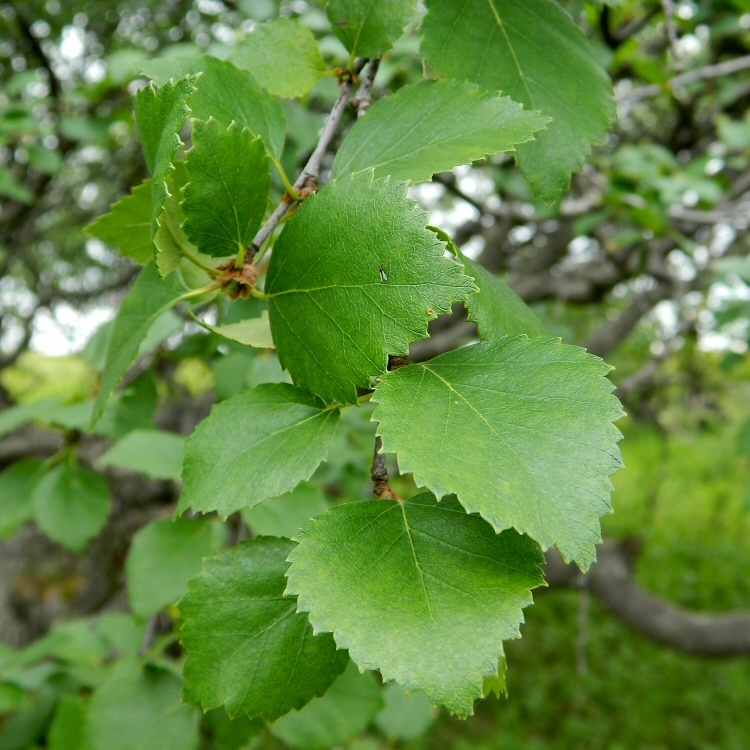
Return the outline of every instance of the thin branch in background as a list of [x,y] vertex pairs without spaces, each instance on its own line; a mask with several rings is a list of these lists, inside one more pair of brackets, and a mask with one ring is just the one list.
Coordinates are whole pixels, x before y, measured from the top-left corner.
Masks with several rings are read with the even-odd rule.
[[618,103],[637,101],[642,99],[660,95],[665,92],[665,87],[672,90],[679,87],[688,85],[700,80],[707,80],[733,74],[750,69],[750,54],[730,60],[723,63],[708,65],[683,73],[668,80],[665,85],[652,85],[640,87],[624,93],[618,96]]
[[670,48],[672,53],[675,66],[678,69],[682,67],[682,59],[677,36],[677,31],[674,19],[675,9],[673,0],[662,0],[662,5],[664,13],[666,30]]
[[367,72],[362,79],[360,86],[356,94],[352,100],[352,104],[356,110],[358,119],[365,115],[372,104],[372,92],[374,81],[380,66],[380,58],[375,58],[370,60],[368,65]]
[[159,628],[160,613],[158,613],[153,615],[148,619],[142,642],[138,652],[139,656],[142,657],[150,650],[153,644]]
[[[368,59],[358,59],[355,64],[352,77],[342,85],[340,94],[331,111],[315,148],[307,163],[294,184],[294,188],[304,196],[318,189],[322,159],[329,147],[343,116],[352,93],[355,81]],[[271,216],[256,235],[248,249],[247,260],[251,262],[253,258],[283,219],[300,202],[293,199],[280,203]]]

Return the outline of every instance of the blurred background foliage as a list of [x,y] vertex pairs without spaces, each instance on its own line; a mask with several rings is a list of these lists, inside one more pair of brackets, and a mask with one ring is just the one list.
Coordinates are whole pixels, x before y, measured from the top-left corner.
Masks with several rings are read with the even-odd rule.
[[[563,748],[739,750],[750,747],[750,656],[718,660],[682,655],[630,631],[585,588],[542,590],[528,613],[522,641],[508,644],[508,698],[488,698],[464,724],[436,713],[420,698],[347,671],[330,695],[270,726],[179,706],[180,680],[174,604],[205,554],[251,533],[288,533],[333,501],[367,496],[373,436],[369,407],[346,411],[330,461],[294,492],[222,523],[210,518],[168,522],[179,487],[182,440],[213,403],[263,382],[286,380],[273,353],[231,344],[172,311],[157,322],[126,382],[93,437],[85,434],[112,316],[136,270],[129,259],[81,230],[147,175],[132,117],[132,94],[144,81],[140,69],[150,59],[208,53],[224,58],[255,24],[281,15],[296,17],[313,30],[330,67],[347,63],[320,5],[302,0],[124,0],[112,3],[27,0],[0,5],[0,467],[0,749],[129,749],[135,725],[143,748],[295,748]],[[584,344],[616,366],[613,379],[630,416],[623,420],[625,469],[615,477],[614,515],[604,520],[604,533],[627,549],[636,580],[654,595],[686,608],[708,612],[750,609],[750,260],[747,255],[750,197],[750,4],[747,0],[610,0],[561,2],[583,26],[615,83],[619,121],[559,206],[536,202],[509,158],[494,159],[444,175],[413,192],[470,256],[506,278],[565,342]],[[292,175],[310,151],[338,88],[327,78],[303,101],[284,101],[289,136],[282,161]],[[376,97],[422,76],[417,17],[380,68]],[[474,331],[458,314],[436,321],[429,340],[413,348],[417,359],[470,340]],[[78,502],[49,503],[50,487],[76,480]],[[249,301],[215,310],[224,323],[247,316]],[[414,491],[409,476],[394,481],[402,495]]]

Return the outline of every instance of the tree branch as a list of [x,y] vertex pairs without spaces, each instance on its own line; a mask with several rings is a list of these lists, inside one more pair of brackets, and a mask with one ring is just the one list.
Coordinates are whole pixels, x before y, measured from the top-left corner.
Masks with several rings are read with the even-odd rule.
[[[686,653],[707,656],[729,656],[750,653],[750,612],[711,614],[694,612],[664,601],[643,589],[634,579],[629,558],[622,543],[608,542],[599,548],[597,561],[583,578],[583,582],[605,607],[634,630],[657,642]],[[565,563],[558,551],[551,549],[546,554],[545,575],[550,586],[568,586],[577,587],[581,585],[581,573],[575,565]]]
[[748,55],[727,61],[723,63],[707,65],[681,74],[668,80],[665,85],[652,85],[640,87],[624,93],[617,98],[619,102],[631,102],[663,94],[666,88],[673,90],[677,87],[686,86],[700,80],[707,80],[724,76],[750,69],[750,55]]
[[[294,188],[305,196],[318,189],[321,164],[323,157],[327,151],[340,123],[353,90],[354,80],[366,63],[368,59],[358,59],[355,64],[351,79],[347,81],[342,85],[340,94],[331,111],[316,146],[307,163],[294,184]],[[289,211],[300,203],[288,196],[289,202],[281,202],[257,234],[249,247],[248,256],[252,259]]]
[[372,103],[372,90],[375,78],[380,66],[380,58],[375,58],[370,60],[366,74],[363,78],[359,88],[352,102],[357,112],[357,118],[360,118],[366,114]]

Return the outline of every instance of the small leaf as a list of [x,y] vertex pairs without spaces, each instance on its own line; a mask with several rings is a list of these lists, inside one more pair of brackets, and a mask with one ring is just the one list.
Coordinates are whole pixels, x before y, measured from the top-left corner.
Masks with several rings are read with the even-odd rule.
[[271,93],[278,96],[290,98],[305,95],[327,72],[326,66],[312,32],[295,19],[279,18],[256,26],[250,34],[238,43],[229,59],[240,68],[250,71],[259,83]]
[[130,194],[111,206],[110,211],[85,227],[84,231],[112,246],[118,246],[120,255],[130,258],[140,265],[147,265],[153,259],[154,249],[151,233],[152,209],[152,182],[150,178],[131,190]]
[[397,684],[392,682],[386,685],[384,692],[385,705],[376,718],[375,723],[377,727],[389,741],[406,741],[415,739],[425,733],[434,722],[438,713],[424,694],[418,691],[407,696]]
[[622,465],[617,442],[622,436],[612,422],[622,415],[620,403],[612,393],[614,386],[605,376],[610,366],[581,348],[560,344],[559,339],[518,336],[461,348],[424,363],[401,368],[383,377],[372,399],[379,404],[373,415],[386,452],[396,452],[402,472],[413,472],[415,481],[439,496],[455,493],[467,512],[478,512],[499,532],[511,526],[539,542],[545,549],[555,544],[566,559],[574,559],[584,571],[595,560],[595,545],[601,541],[599,517],[610,512],[611,475]]
[[242,714],[271,721],[304,704],[327,689],[346,666],[348,658],[345,652],[338,651],[330,635],[315,636],[305,615],[296,612],[296,598],[284,595],[286,559],[294,544],[287,540],[261,537],[226,550],[205,561],[203,572],[188,582],[188,593],[179,604],[184,623],[180,633],[188,655],[184,669],[186,699],[201,704],[204,710],[224,705],[230,716]]
[[189,181],[185,188],[182,209],[186,218],[184,228],[188,237],[202,253],[212,257],[221,257],[244,253],[261,225],[268,200],[270,187],[270,171],[264,143],[260,137],[254,137],[250,131],[234,122],[227,128],[211,117],[207,122],[193,119],[193,145],[186,158]]
[[270,499],[250,509],[242,510],[242,518],[255,535],[265,535],[291,538],[315,516],[323,512],[329,507],[329,503],[318,486],[312,483],[302,482],[293,491],[276,498]]
[[112,466],[132,470],[154,479],[179,480],[181,476],[185,438],[174,433],[152,429],[137,429],[130,432],[117,442],[97,460],[97,465],[105,467]]
[[81,552],[92,538],[96,536],[106,522],[111,507],[111,497],[106,480],[98,473],[86,468],[61,464],[48,472],[34,487],[32,498],[35,520],[40,529],[53,540],[76,552]]
[[439,505],[430,494],[422,494],[405,503],[377,500],[338,505],[316,518],[298,535],[299,545],[290,553],[287,592],[297,594],[299,610],[308,612],[315,632],[332,632],[340,648],[348,648],[352,659],[361,669],[378,669],[386,680],[395,680],[407,691],[422,690],[431,702],[442,704],[463,718],[472,713],[474,700],[481,696],[483,677],[495,672],[504,639],[518,637],[523,608],[531,603],[531,589],[543,583],[540,567],[543,557],[536,543],[510,529],[498,536],[479,516],[466,514],[454,499],[445,499]]
[[126,562],[128,597],[133,613],[145,618],[157,613],[166,606],[175,603],[185,592],[188,579],[200,572],[203,558],[211,555],[225,542],[226,528],[222,523],[201,519],[154,520],[134,536]]
[[199,744],[198,723],[199,717],[196,711],[180,703],[181,680],[170,671],[154,665],[143,665],[125,658],[115,665],[104,682],[94,691],[89,704],[85,747],[93,749],[122,750],[148,749],[171,750],[198,750]]
[[333,177],[373,169],[376,178],[387,175],[414,183],[430,180],[433,175],[496,153],[512,151],[516,145],[533,139],[534,133],[544,127],[549,120],[536,112],[524,111],[520,105],[507,97],[480,91],[479,87],[471,83],[452,81],[423,81],[416,84],[404,86],[394,94],[375,103],[368,112],[367,117],[360,119],[346,136],[334,162]]
[[160,59],[144,65],[143,69],[146,74],[162,81],[188,74],[201,73],[197,86],[197,91],[189,103],[193,117],[206,121],[212,116],[227,128],[235,120],[240,126],[248,128],[254,137],[260,135],[272,157],[279,158],[283,149],[285,130],[285,122],[282,107],[246,70],[241,70],[230,62],[207,56],[197,57],[180,57]]
[[254,506],[266,499],[292,490],[300,481],[308,479],[320,463],[325,460],[339,419],[339,410],[327,407],[317,398],[291,385],[282,383],[264,385],[214,406],[209,417],[200,424],[186,444],[183,476],[185,484],[178,506],[178,514],[189,508],[199,512],[217,511],[223,518],[242,508]]
[[115,319],[114,325],[108,346],[106,361],[92,416],[92,428],[100,418],[112,392],[137,356],[142,343],[160,315],[177,303],[179,296],[183,290],[178,280],[174,277],[163,281],[153,263],[142,270],[123,301]]
[[427,215],[406,198],[406,183],[393,183],[386,179],[373,180],[371,173],[337,179],[304,202],[276,242],[266,278],[270,323],[280,361],[295,382],[330,402],[354,403],[357,397],[356,386],[369,387],[371,377],[386,371],[388,354],[407,354],[409,344],[427,336],[427,321],[450,311],[452,302],[463,300],[475,287],[456,262],[444,256],[445,246],[426,227]]
[[46,471],[45,463],[37,459],[28,458],[18,461],[7,468],[0,475],[0,540],[12,535],[28,521],[33,517],[32,495],[34,488],[43,477]]
[[268,312],[264,309],[259,318],[253,318],[232,323],[215,326],[209,325],[203,321],[199,321],[202,326],[215,333],[229,339],[252,347],[268,349],[274,348],[269,319]]
[[380,691],[372,673],[361,674],[355,665],[350,663],[346,669],[323,696],[314,699],[299,711],[293,711],[284,716],[269,727],[271,733],[289,746],[301,750],[327,750],[345,745],[349,740],[364,731],[382,706]]
[[190,111],[188,103],[195,91],[196,76],[187,76],[175,82],[167,82],[157,90],[151,82],[136,93],[135,104],[136,117],[147,165],[152,177],[152,205],[151,236],[157,231],[157,219],[161,212],[168,195],[167,178],[174,168],[172,163],[182,143],[179,136],[179,131]]
[[405,27],[412,15],[415,4],[415,0],[346,0],[328,0],[327,12],[334,32],[353,57],[379,57],[393,46],[393,43],[403,35]]
[[456,250],[466,272],[474,278],[474,282],[478,288],[478,292],[470,294],[466,302],[470,320],[478,324],[479,336],[481,340],[496,340],[504,336],[524,334],[530,337],[548,336],[545,326],[530,307],[497,275],[493,274],[480,265]]
[[161,276],[165,278],[178,269],[184,259],[191,257],[198,258],[205,264],[211,264],[211,259],[201,253],[189,240],[183,228],[184,218],[183,211],[180,204],[183,199],[182,190],[188,180],[188,176],[185,161],[175,163],[175,169],[167,182],[170,194],[167,199],[162,213],[157,221],[159,226],[154,237],[153,243],[157,247],[156,264]]
[[422,51],[431,69],[443,76],[475,82],[488,91],[501,90],[528,109],[538,110],[553,121],[533,142],[517,147],[517,159],[523,174],[536,194],[549,203],[559,200],[569,187],[571,173],[581,168],[593,144],[602,141],[615,113],[612,85],[585,36],[566,11],[554,0],[426,0],[428,12],[422,23]]

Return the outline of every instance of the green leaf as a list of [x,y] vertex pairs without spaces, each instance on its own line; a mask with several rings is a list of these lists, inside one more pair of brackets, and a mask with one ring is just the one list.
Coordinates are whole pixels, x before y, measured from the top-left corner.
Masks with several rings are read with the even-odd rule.
[[29,458],[18,461],[7,468],[0,475],[0,540],[12,535],[28,521],[33,517],[33,506],[31,500],[32,493],[34,488],[44,475],[46,470],[44,462],[36,459]]
[[201,72],[196,93],[190,101],[190,107],[194,118],[207,121],[212,116],[227,128],[234,120],[241,126],[248,128],[254,137],[260,135],[272,157],[278,159],[283,149],[285,130],[285,122],[282,107],[247,71],[241,70],[232,63],[209,56],[198,57],[188,57],[159,60],[142,67],[147,76],[153,74],[160,80]]
[[534,133],[544,127],[548,119],[535,112],[528,112],[509,98],[481,91],[474,83],[447,81],[425,81],[403,87],[394,94],[375,103],[364,117],[357,122],[345,138],[334,162],[333,177],[373,169],[376,177],[387,175],[414,183],[431,180],[433,174],[446,171],[492,154],[514,150],[515,145],[532,140]]
[[469,319],[477,324],[480,340],[496,340],[504,336],[524,334],[530,337],[548,336],[545,326],[529,306],[498,276],[490,272],[478,263],[473,261],[456,249],[466,272],[473,277],[479,291],[469,295],[466,303],[469,313]]
[[495,672],[504,639],[518,637],[523,608],[531,603],[530,590],[544,582],[539,566],[544,560],[536,543],[510,529],[498,535],[479,516],[466,514],[454,499],[448,498],[439,504],[426,492],[404,503],[384,500],[374,500],[338,505],[315,519],[298,535],[299,545],[291,552],[287,591],[298,596],[298,609],[309,612],[315,632],[332,632],[339,647],[349,649],[351,659],[362,669],[379,669],[385,680],[396,680],[407,692],[422,690],[431,702],[445,705],[451,712],[466,718],[473,710],[473,701],[481,696],[483,677]]
[[97,465],[105,467],[112,466],[131,470],[155,479],[170,479],[179,480],[181,476],[185,438],[174,433],[152,429],[146,430],[138,429],[130,432],[117,442],[97,460]]
[[377,727],[390,742],[412,740],[423,734],[434,723],[437,713],[424,693],[417,692],[407,696],[397,684],[392,682],[386,685],[384,692],[385,705],[376,718],[375,723]]
[[241,714],[273,720],[325,692],[349,661],[346,652],[338,651],[330,635],[315,636],[304,614],[298,614],[296,598],[284,595],[286,558],[294,545],[291,541],[262,537],[223,551],[205,562],[203,572],[188,582],[188,593],[179,604],[184,621],[180,634],[188,654],[184,669],[186,699],[199,704],[206,710],[224,705],[230,716]]
[[234,122],[227,128],[211,117],[207,122],[193,119],[193,145],[187,156],[186,161],[190,182],[185,186],[182,208],[186,218],[184,226],[185,233],[201,252],[212,257],[222,257],[245,252],[261,225],[268,200],[270,187],[270,171],[263,140]]
[[165,278],[179,268],[183,260],[187,258],[198,258],[201,263],[210,265],[211,259],[202,254],[198,250],[189,240],[183,228],[184,218],[183,211],[180,204],[183,198],[182,191],[188,180],[188,173],[184,162],[176,162],[174,171],[167,182],[170,194],[165,203],[163,211],[157,221],[159,226],[153,240],[157,250],[156,263],[161,276]]
[[342,0],[328,0],[327,13],[334,32],[353,57],[379,57],[393,46],[394,42],[403,35],[405,27],[412,15],[415,4],[414,0]]
[[304,95],[327,73],[326,66],[312,32],[296,20],[285,18],[279,18],[256,26],[248,36],[237,44],[229,60],[240,68],[250,71],[259,83],[271,93],[278,96],[290,98]]
[[150,750],[155,747],[161,750],[196,750],[199,746],[198,723],[199,717],[196,711],[180,703],[181,681],[171,672],[156,666],[142,666],[129,660],[121,660],[112,670],[105,682],[95,690],[89,704],[89,713],[85,736],[88,750]]
[[176,304],[182,291],[180,283],[174,276],[162,281],[157,268],[152,264],[142,270],[123,301],[115,319],[114,326],[108,345],[106,362],[92,416],[92,428],[101,417],[109,397],[136,357],[143,342],[153,325],[161,314]]
[[324,695],[311,701],[299,711],[292,711],[271,725],[270,731],[287,745],[300,750],[327,750],[345,745],[347,741],[364,731],[382,706],[380,691],[372,673],[361,674],[355,665],[350,663],[347,668]]
[[263,310],[260,317],[217,326],[213,326],[203,321],[199,321],[202,326],[215,333],[229,339],[252,347],[268,349],[274,348],[269,319],[268,312]]
[[131,190],[130,194],[111,206],[110,211],[85,227],[84,231],[110,245],[119,247],[120,255],[130,258],[140,265],[147,265],[153,259],[154,249],[151,233],[152,209],[152,182],[150,178]]
[[157,90],[151,82],[136,93],[135,102],[136,117],[147,165],[152,177],[152,204],[151,235],[153,236],[158,228],[156,221],[161,212],[168,195],[167,178],[174,168],[172,163],[182,143],[179,136],[180,129],[190,111],[188,103],[195,91],[196,76],[187,76],[179,81],[166,83]]
[[463,300],[475,287],[456,262],[444,256],[445,246],[426,227],[427,215],[406,198],[407,183],[393,183],[387,178],[374,181],[370,172],[335,180],[302,204],[275,244],[266,280],[271,328],[280,360],[295,382],[329,401],[356,402],[356,386],[369,387],[371,377],[386,371],[388,354],[407,354],[409,344],[427,336],[427,321],[450,311],[452,302]]
[[536,194],[549,203],[559,200],[569,187],[571,172],[581,169],[593,143],[602,142],[615,113],[612,85],[585,36],[568,14],[552,0],[427,0],[428,13],[422,23],[422,51],[430,68],[440,75],[461,80],[467,79],[490,91],[501,90],[526,107],[552,118],[552,123],[530,143],[517,147],[517,159],[522,172]]
[[318,486],[312,483],[302,482],[293,491],[280,497],[268,500],[250,509],[242,510],[242,518],[255,535],[265,535],[291,538],[313,517],[323,512],[329,507],[329,503]]
[[178,514],[189,508],[201,512],[217,511],[223,518],[244,507],[252,507],[266,499],[292,490],[300,481],[308,479],[320,463],[325,460],[339,419],[339,410],[327,407],[315,397],[294,386],[280,383],[264,385],[214,406],[209,417],[200,424],[186,444],[183,476],[185,485],[178,505]]
[[601,541],[599,517],[610,512],[611,475],[622,465],[617,442],[622,436],[612,422],[623,414],[607,375],[610,366],[581,348],[560,344],[559,339],[518,336],[461,348],[424,363],[402,368],[383,377],[372,399],[379,404],[373,415],[386,452],[396,452],[402,472],[413,472],[415,481],[439,496],[455,493],[466,511],[480,513],[498,532],[511,526],[535,539],[545,549],[555,544],[566,559],[574,559],[584,571],[595,560],[595,545]]
[[211,555],[225,542],[226,532],[224,525],[214,521],[199,519],[178,519],[173,520],[159,520],[152,522],[138,532],[133,539],[126,562],[128,599],[134,613],[145,618],[157,613],[166,606],[175,603],[185,592],[188,579],[200,572],[203,558]]
[[487,697],[493,695],[498,698],[508,695],[506,683],[506,674],[507,664],[504,652],[499,660],[497,669],[495,674],[485,677],[483,684],[483,697]]
[[32,496],[34,518],[40,529],[52,539],[76,552],[81,552],[92,538],[99,532],[107,520],[111,504],[111,497],[107,483],[103,476],[87,468],[62,464],[48,472],[35,486]]
[[55,715],[49,730],[47,747],[51,750],[87,750],[84,743],[85,725],[87,717],[86,706],[81,698],[73,695],[63,695],[56,708]]

